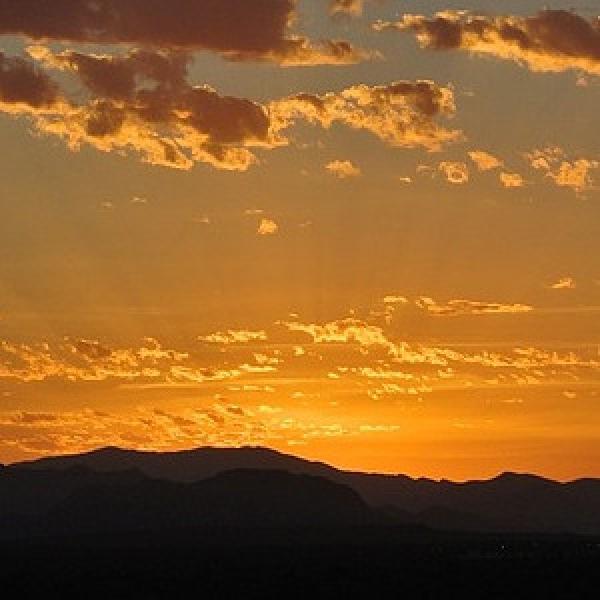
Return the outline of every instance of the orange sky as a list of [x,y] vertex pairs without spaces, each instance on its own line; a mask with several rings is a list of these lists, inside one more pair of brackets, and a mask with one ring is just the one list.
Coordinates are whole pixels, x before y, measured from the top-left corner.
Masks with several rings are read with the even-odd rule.
[[313,2],[306,0],[223,1],[215,13],[204,0],[159,2],[139,20],[140,1],[55,4],[52,14],[40,13],[32,0],[23,0],[15,10],[0,9],[0,130],[4,146],[0,177],[0,463],[109,445],[162,450],[207,445],[263,445],[347,468],[456,479],[487,477],[506,470],[534,472],[562,479],[600,475],[600,155],[595,127],[600,91],[600,31],[597,14],[583,0],[546,10],[538,1],[509,0],[492,9],[487,2],[424,1],[415,7],[393,1]]

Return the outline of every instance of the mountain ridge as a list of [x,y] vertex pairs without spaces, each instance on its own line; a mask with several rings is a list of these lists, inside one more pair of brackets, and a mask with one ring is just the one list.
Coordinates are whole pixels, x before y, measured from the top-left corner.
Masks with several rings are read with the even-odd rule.
[[[12,473],[61,472],[79,465],[104,474],[128,470],[138,471],[147,478],[184,483],[203,481],[224,472],[248,469],[256,471],[276,471],[320,477],[349,488],[355,492],[372,508],[392,507],[403,514],[412,515],[408,520],[440,529],[482,530],[532,532],[600,534],[600,479],[584,478],[568,482],[558,482],[540,476],[507,471],[490,479],[459,482],[421,478],[415,479],[405,475],[392,475],[339,470],[322,462],[310,461],[266,448],[249,446],[240,448],[201,447],[193,450],[171,452],[133,451],[115,447],[107,447],[80,454],[45,458],[11,465],[0,472],[0,482]],[[70,479],[70,485],[77,485]]]
[[412,476],[399,472],[393,473],[336,467],[326,462],[301,457],[263,446],[255,446],[251,445],[232,447],[201,446],[189,449],[166,451],[130,449],[118,446],[109,445],[78,453],[60,454],[4,464],[0,463],[0,468],[34,468],[72,460],[78,462],[87,458],[114,458],[128,456],[155,458],[197,457],[201,453],[230,453],[251,452],[266,456],[276,456],[347,474],[407,479],[416,482],[426,482],[459,485],[487,482],[500,479],[515,478],[525,478],[546,481],[562,485],[573,484],[579,482],[600,481],[600,478],[585,476],[562,481],[541,474],[508,470],[500,472],[488,478],[471,478],[464,480],[455,480],[443,478],[438,479],[424,476]]

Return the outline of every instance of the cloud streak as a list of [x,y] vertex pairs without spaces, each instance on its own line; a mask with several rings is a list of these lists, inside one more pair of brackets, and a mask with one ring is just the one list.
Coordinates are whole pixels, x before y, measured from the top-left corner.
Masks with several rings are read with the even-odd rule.
[[451,317],[472,315],[513,314],[526,313],[534,310],[532,306],[521,304],[506,304],[491,302],[485,302],[459,299],[451,300],[444,304],[439,304],[429,297],[422,297],[415,303],[421,308],[425,310],[430,314],[437,317]]

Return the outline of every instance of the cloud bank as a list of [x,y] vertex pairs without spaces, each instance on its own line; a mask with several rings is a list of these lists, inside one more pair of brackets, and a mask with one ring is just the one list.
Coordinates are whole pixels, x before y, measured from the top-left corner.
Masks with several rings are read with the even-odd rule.
[[290,65],[333,64],[350,64],[368,58],[370,54],[352,47],[348,42],[328,40],[315,44],[305,37],[291,33],[290,28],[296,15],[296,0],[165,0],[54,0],[50,3],[37,0],[0,0],[0,34],[21,35],[33,40],[102,44],[125,44],[146,48],[197,51],[203,50],[215,52],[231,60],[268,60]]
[[[390,145],[435,150],[461,137],[461,133],[438,124],[439,117],[451,118],[455,110],[452,90],[426,81],[393,83],[385,86],[354,86],[341,91],[319,95],[301,94],[261,104],[248,99],[221,95],[208,85],[192,85],[186,77],[191,56],[187,53],[136,49],[120,54],[92,54],[67,50],[57,53],[45,46],[36,45],[28,48],[29,59],[0,56],[0,111],[15,116],[29,116],[38,132],[62,138],[73,151],[87,145],[101,151],[137,155],[146,163],[187,170],[200,162],[219,169],[244,171],[259,162],[255,149],[272,149],[291,144],[287,131],[301,120],[327,128],[337,123],[350,128],[367,130]],[[49,72],[57,72],[71,81],[61,88],[50,76]]]

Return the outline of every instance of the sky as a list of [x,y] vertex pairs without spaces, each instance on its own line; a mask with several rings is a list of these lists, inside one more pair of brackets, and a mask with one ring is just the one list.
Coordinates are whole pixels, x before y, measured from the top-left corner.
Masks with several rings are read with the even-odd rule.
[[459,480],[490,477],[504,471],[526,471],[564,480],[600,475],[600,146],[597,124],[600,101],[600,16],[589,0],[552,1],[250,0],[18,0],[0,0],[0,369],[0,463],[109,446],[169,451],[200,446],[260,445],[350,469]]

